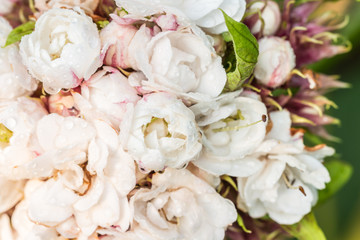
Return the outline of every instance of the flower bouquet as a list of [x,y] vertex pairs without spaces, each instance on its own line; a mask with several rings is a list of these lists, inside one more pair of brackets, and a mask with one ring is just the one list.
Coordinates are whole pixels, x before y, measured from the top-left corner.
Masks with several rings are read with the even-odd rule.
[[[334,31],[344,26],[348,19],[320,11],[323,1],[291,0],[278,1],[264,0],[167,0],[0,0],[0,84],[0,239],[53,240],[67,239],[138,240],[281,239],[293,236],[299,239],[325,239],[312,214],[312,207],[328,198],[347,180],[349,168],[337,160],[327,160],[336,153],[334,149],[325,145],[324,140],[337,140],[325,130],[324,125],[339,123],[337,119],[325,114],[325,110],[337,105],[323,95],[331,89],[348,87],[334,77],[316,73],[306,67],[310,63],[348,51],[350,47],[348,41]],[[330,173],[341,170],[346,173],[340,178],[331,179]]]

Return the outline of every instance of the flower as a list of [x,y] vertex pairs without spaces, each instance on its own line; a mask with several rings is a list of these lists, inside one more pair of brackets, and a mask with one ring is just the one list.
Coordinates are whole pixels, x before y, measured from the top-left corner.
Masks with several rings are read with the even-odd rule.
[[121,127],[120,137],[125,149],[134,157],[140,168],[145,171],[149,171],[153,170],[158,171],[162,170],[166,167],[181,168],[196,157],[200,151],[202,147],[199,131],[196,124],[194,114],[182,102],[171,95],[166,93],[154,93],[145,96],[138,102],[130,119],[124,122],[130,124],[130,126]]
[[102,53],[105,54],[104,59],[104,64],[109,66],[118,67],[125,69],[132,67],[129,62],[129,52],[128,48],[130,43],[137,31],[137,28],[129,24],[122,23],[113,20],[103,29],[101,30],[100,35],[102,46]]
[[47,112],[42,105],[38,101],[23,97],[21,97],[14,101],[3,103],[0,109],[0,174],[10,179],[25,179],[30,174],[34,174],[22,170],[22,165],[26,164],[38,155],[38,142],[34,137],[36,130],[36,126],[39,120],[47,114]]
[[213,49],[209,48],[204,42],[202,38],[192,33],[189,28],[184,28],[177,31],[171,31],[161,32],[152,37],[150,33],[150,29],[143,25],[135,35],[130,44],[129,48],[130,64],[135,70],[139,70],[146,76],[141,79],[132,74],[129,80],[135,86],[141,86],[144,90],[151,91],[164,91],[195,99],[200,99],[218,96],[222,91],[226,82],[226,72],[222,65],[221,57],[217,56]]
[[219,9],[221,9],[231,17],[237,21],[241,20],[245,12],[246,6],[246,0],[215,0],[210,2],[205,0],[199,1],[200,0],[184,1],[185,0],[177,1],[170,1],[162,0],[158,1],[154,0],[149,1],[141,0],[116,0],[117,5],[126,9],[129,13],[143,17],[165,12],[167,13],[171,13],[181,18],[187,18],[191,20],[208,32],[215,34],[219,34],[227,30],[223,15]]
[[198,125],[201,127],[203,139],[203,150],[200,156],[194,163],[198,167],[216,175],[222,175],[224,174],[241,177],[249,176],[258,170],[261,166],[261,162],[245,159],[243,158],[252,153],[263,140],[266,132],[267,118],[267,110],[264,104],[260,101],[257,95],[255,99],[250,97],[240,96],[238,92],[223,95],[215,101],[209,102],[202,102],[191,107],[196,116]]
[[61,239],[58,235],[54,228],[50,228],[37,224],[29,219],[28,215],[28,211],[29,203],[26,197],[34,191],[42,182],[38,180],[31,180],[27,182],[25,187],[24,192],[25,199],[20,202],[20,203],[16,205],[15,209],[11,217],[11,223],[13,235],[17,237],[13,239],[23,240],[27,240],[50,239],[59,240]]
[[287,81],[287,77],[295,66],[295,55],[293,50],[291,47],[289,42],[278,37],[266,37],[259,40],[259,54],[258,61],[256,65],[254,70],[254,74],[256,78],[260,83],[273,88],[278,87]]
[[[21,96],[29,95],[36,89],[37,85],[34,79],[27,73],[27,69],[22,63],[21,58],[17,44],[13,44],[4,48],[0,48],[0,83],[2,86],[0,89],[0,100],[9,100],[14,99]],[[12,31],[12,28],[7,20],[0,16],[0,46],[5,46],[8,34]]]
[[127,111],[129,104],[135,105],[140,98],[137,94],[137,91],[129,85],[127,78],[114,68],[107,67],[103,70],[99,71],[81,85],[81,94],[74,92],[73,93],[75,103],[80,110],[80,114],[84,116],[87,120],[92,119],[102,119],[105,121],[109,121],[115,129],[119,129],[119,126]]
[[15,1],[11,0],[0,0],[0,7],[1,5],[0,11],[0,15],[4,15],[10,13],[12,11]]
[[84,120],[76,117],[63,117],[56,114],[52,114],[44,116],[44,110],[30,101],[24,101],[28,99],[20,99],[19,101],[8,106],[4,111],[0,113],[0,120],[6,128],[11,131],[10,139],[5,143],[5,147],[0,152],[0,172],[5,176],[11,179],[30,179],[36,177],[49,177],[53,176],[55,170],[60,170],[70,162],[83,163],[87,161],[86,151],[90,141],[95,136],[95,129]]
[[97,69],[101,65],[100,54],[100,43],[99,34],[96,26],[90,17],[86,16],[82,10],[78,9],[74,10],[64,9],[52,9],[47,11],[37,20],[34,32],[23,37],[20,44],[20,50],[23,60],[29,71],[33,76],[43,83],[46,91],[53,94],[64,88],[72,88],[76,87],[81,83],[82,79],[88,79]]
[[68,7],[66,8],[80,7],[87,12],[91,13],[95,11],[99,3],[99,0],[35,0],[35,6],[40,12],[46,11],[50,9],[55,8]]
[[236,220],[237,214],[234,205],[230,200],[222,198],[212,187],[202,180],[198,178],[185,169],[178,170],[167,168],[163,174],[154,174],[152,180],[152,185],[151,189],[143,188],[139,190],[131,197],[130,202],[134,216],[131,230],[120,235],[118,239],[141,239],[162,240],[175,239],[205,239],[220,240],[224,239],[224,233],[227,226]]
[[[263,2],[261,1],[254,2],[250,7],[248,11],[251,12],[258,12],[260,13],[255,13],[252,17],[247,19],[252,23],[250,29],[253,34],[257,34],[261,32],[265,36],[274,35],[280,26],[281,20],[281,15],[280,11],[279,6],[276,2],[268,0]],[[258,14],[261,13],[261,16]],[[260,17],[262,20],[261,22]]]
[[[26,196],[28,203],[28,215],[30,220],[49,227],[57,227],[59,232],[65,237],[72,238],[82,238],[87,239],[91,236],[104,233],[108,234],[126,231],[129,227],[131,217],[127,195],[136,185],[134,160],[120,147],[117,132],[104,121],[95,120],[90,123],[96,130],[96,135],[91,136],[90,142],[75,130],[81,129],[74,123],[72,129],[74,139],[78,138],[82,140],[78,145],[79,149],[76,157],[69,154],[76,153],[70,149],[63,152],[62,159],[47,159],[57,170],[50,179],[41,182],[36,189]],[[64,121],[60,121],[64,117],[49,115],[68,129],[70,120],[77,119],[73,117],[67,117]],[[66,141],[75,141],[71,138]],[[82,147],[84,152],[80,152]]]
[[246,212],[253,218],[258,218],[268,214],[272,219],[280,224],[293,224],[301,220],[303,216],[310,212],[312,206],[317,202],[317,189],[325,189],[325,183],[330,181],[329,173],[322,163],[324,158],[333,154],[335,150],[324,145],[319,145],[313,148],[308,148],[303,145],[303,134],[301,131],[295,132],[293,136],[290,135],[290,129],[291,123],[289,111],[284,110],[277,112],[271,112],[270,115],[273,125],[264,142],[257,148],[253,154],[247,157],[249,160],[256,159],[261,161],[262,167],[255,173],[249,177],[237,179],[239,192],[237,204],[240,209]]

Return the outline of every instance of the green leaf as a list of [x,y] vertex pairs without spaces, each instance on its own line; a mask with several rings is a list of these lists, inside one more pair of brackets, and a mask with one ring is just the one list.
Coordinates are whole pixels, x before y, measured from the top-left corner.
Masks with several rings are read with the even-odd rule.
[[249,233],[249,234],[253,232],[252,231],[247,229],[242,218],[240,214],[238,214],[237,221],[238,225],[242,228],[244,232]]
[[251,76],[252,73],[256,64],[259,53],[257,40],[251,33],[245,24],[235,21],[224,12],[223,13],[226,25],[229,31],[230,36],[232,40],[236,63],[230,63],[230,65],[236,65],[231,68],[235,70],[227,74],[228,81],[226,86],[226,90],[233,91],[241,87],[242,83]]
[[316,221],[315,217],[313,213],[310,213],[304,217],[300,222],[292,225],[282,225],[282,228],[291,235],[299,240],[326,240],[326,238],[324,234],[318,225]]
[[30,21],[28,22],[23,24],[17,27],[11,31],[7,38],[5,46],[2,47],[6,47],[12,44],[20,41],[23,36],[30,34],[34,31],[35,27],[35,23],[34,21]]
[[327,169],[328,169],[331,179],[331,181],[327,184],[325,189],[319,191],[319,197],[318,204],[322,203],[332,196],[338,191],[347,183],[350,178],[352,174],[353,170],[352,166],[347,163],[341,161],[336,159],[333,159],[328,161],[324,164]]

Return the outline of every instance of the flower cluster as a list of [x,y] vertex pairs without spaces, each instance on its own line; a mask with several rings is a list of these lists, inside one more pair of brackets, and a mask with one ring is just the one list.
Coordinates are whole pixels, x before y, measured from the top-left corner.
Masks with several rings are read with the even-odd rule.
[[[53,0],[17,1],[31,12],[28,23],[19,26],[12,18],[14,0],[0,0],[0,59],[0,187],[0,239],[60,239],[153,240],[224,239],[227,230],[241,231],[230,226],[245,213],[255,219],[268,216],[278,224],[293,224],[299,222],[317,202],[317,191],[324,188],[330,180],[329,172],[322,163],[325,158],[334,154],[334,150],[324,144],[308,147],[304,145],[304,130],[293,127],[301,122],[319,135],[325,122],[324,107],[332,103],[322,96],[329,87],[342,87],[340,83],[326,76],[313,74],[310,70],[296,68],[319,58],[318,54],[312,60],[310,54],[314,41],[304,46],[303,40],[330,36],[322,33],[333,28],[322,26],[315,20],[310,23],[299,17],[304,10],[310,15],[314,2],[296,6],[286,0],[282,12],[276,1],[217,0],[207,1],[125,0],[107,1]],[[322,47],[335,54],[337,49],[328,41],[323,39]],[[255,51],[249,52],[247,48],[251,42]],[[298,92],[289,94],[296,87]],[[326,52],[323,57],[332,55]]]

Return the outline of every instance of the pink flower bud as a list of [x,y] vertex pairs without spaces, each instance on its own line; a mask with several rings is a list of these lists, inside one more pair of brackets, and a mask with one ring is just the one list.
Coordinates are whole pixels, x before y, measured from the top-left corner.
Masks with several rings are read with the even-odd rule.
[[121,24],[115,21],[113,21],[105,27],[100,33],[100,36],[102,44],[102,54],[104,54],[104,64],[109,66],[118,67],[125,69],[131,67],[128,61],[129,57],[128,56],[128,47],[137,30],[135,27],[129,24]]
[[261,84],[274,88],[279,86],[285,83],[289,74],[295,66],[295,55],[293,50],[291,47],[289,42],[278,37],[267,37],[259,40],[259,52],[258,63],[256,64],[254,74],[256,78]]
[[179,26],[178,22],[177,21],[176,16],[171,14],[168,14],[164,15],[160,15],[157,19],[156,17],[155,21],[159,26],[162,30],[163,31],[176,31]]

